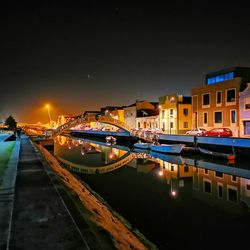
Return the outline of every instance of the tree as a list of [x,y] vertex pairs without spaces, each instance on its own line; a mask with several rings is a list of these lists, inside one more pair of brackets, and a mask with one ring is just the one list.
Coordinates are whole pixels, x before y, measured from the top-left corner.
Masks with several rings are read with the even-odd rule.
[[9,130],[13,130],[17,127],[17,123],[13,117],[13,116],[10,115],[5,121],[5,125],[7,125]]

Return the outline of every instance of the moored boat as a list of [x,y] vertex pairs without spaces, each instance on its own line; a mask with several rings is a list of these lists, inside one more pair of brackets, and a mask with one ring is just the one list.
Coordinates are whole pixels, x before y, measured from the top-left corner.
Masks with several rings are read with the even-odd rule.
[[154,151],[162,153],[176,154],[180,154],[183,149],[186,146],[183,144],[161,144],[157,145],[151,144],[150,147],[151,150]]
[[230,160],[234,160],[236,156],[235,154],[225,153],[208,150],[200,147],[198,147],[199,151],[203,154],[216,157],[221,158],[227,159]]

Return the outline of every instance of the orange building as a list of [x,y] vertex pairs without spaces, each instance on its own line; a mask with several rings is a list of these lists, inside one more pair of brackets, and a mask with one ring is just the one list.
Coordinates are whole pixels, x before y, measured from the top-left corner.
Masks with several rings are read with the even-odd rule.
[[194,128],[200,127],[209,130],[215,127],[225,127],[230,128],[233,132],[233,136],[239,136],[239,93],[247,86],[246,84],[250,78],[250,68],[240,67],[235,67],[208,74],[206,76],[206,81],[205,85],[198,87],[192,89],[192,111],[193,109],[192,123]]

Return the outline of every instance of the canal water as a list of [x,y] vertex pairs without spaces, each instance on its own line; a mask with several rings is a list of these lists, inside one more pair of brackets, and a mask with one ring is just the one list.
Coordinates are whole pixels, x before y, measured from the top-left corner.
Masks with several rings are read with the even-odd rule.
[[248,250],[250,231],[250,164],[242,161],[232,162],[221,160],[208,159],[198,155],[194,156],[184,156],[164,155],[145,151],[137,152],[127,146],[117,145],[108,145],[104,142],[99,142],[83,139],[75,139],[67,137],[59,136],[55,139],[54,153],[64,165],[73,171],[96,192],[105,199],[111,207],[128,221],[159,249],[167,250],[184,249],[196,250],[217,249],[238,249],[246,245]]

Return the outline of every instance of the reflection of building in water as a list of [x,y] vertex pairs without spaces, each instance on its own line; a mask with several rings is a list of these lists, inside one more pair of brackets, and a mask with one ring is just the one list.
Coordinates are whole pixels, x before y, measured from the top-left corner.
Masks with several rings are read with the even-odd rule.
[[166,179],[168,185],[170,185],[170,195],[174,197],[179,193],[181,187],[182,188],[187,188],[188,182],[189,184],[192,179],[193,173],[193,168],[183,162],[181,156],[173,156],[171,162],[165,161],[161,159],[158,159],[160,167],[159,173],[158,173],[161,177]]
[[159,167],[159,165],[158,161],[154,158],[151,157],[146,153],[141,152],[141,153],[134,152],[130,154],[133,156],[133,160],[127,164],[130,167],[136,168],[138,172],[145,173],[149,173],[154,169]]
[[112,147],[101,147],[102,149],[101,153],[102,155],[102,159],[104,160],[105,164],[109,164],[108,163],[116,160],[120,158],[125,154],[128,152]]
[[238,176],[232,175],[218,171],[200,168],[193,167],[194,171],[193,180],[193,190],[197,191],[199,192],[195,192],[196,196],[209,202],[209,204],[220,205],[224,205],[224,209],[233,209],[236,213],[235,205],[241,205],[245,204],[248,208],[250,205],[250,180]]

